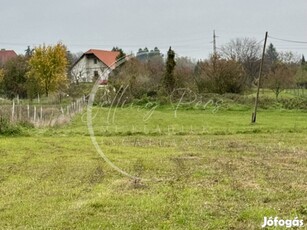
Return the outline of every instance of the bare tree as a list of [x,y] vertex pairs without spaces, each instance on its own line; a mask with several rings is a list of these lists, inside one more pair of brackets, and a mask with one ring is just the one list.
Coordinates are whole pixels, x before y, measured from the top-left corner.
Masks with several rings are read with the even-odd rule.
[[195,81],[197,85],[199,92],[206,92],[223,94],[226,93],[241,93],[244,89],[244,83],[243,79],[245,75],[244,69],[240,63],[234,60],[230,60],[222,59],[218,56],[212,56],[210,60],[203,62],[198,62],[197,66],[197,70],[195,74]]
[[82,55],[84,53],[80,52],[76,53],[67,52],[68,62],[69,66],[68,67],[69,76],[71,83],[75,83],[78,85],[80,81],[81,80],[86,68],[85,67],[85,63],[79,64],[77,67],[73,68],[74,67],[76,63]]
[[261,50],[261,46],[255,39],[249,38],[237,38],[230,41],[230,42],[225,45],[221,47],[221,56],[229,60],[233,60],[239,62],[243,67],[245,71],[246,75],[246,83],[250,85],[254,80],[257,77],[260,65]]
[[268,75],[266,79],[265,80],[265,85],[275,93],[276,99],[278,99],[279,94],[285,89],[289,88],[294,85],[295,79],[295,75],[296,69],[291,66],[285,63],[279,62],[272,66]]
[[117,91],[127,87],[127,88],[123,97],[130,100],[136,98],[140,98],[145,95],[147,91],[151,89],[152,85],[150,81],[149,75],[145,64],[135,58],[132,58],[124,64],[114,75],[111,75],[108,81],[110,85],[112,85]]
[[177,58],[176,59],[176,64],[174,72],[174,75],[176,79],[176,87],[179,88],[185,88],[185,87],[189,88],[193,88],[195,87],[194,76],[195,63],[194,63],[187,57],[179,57]]
[[86,70],[85,65],[84,63],[83,65],[79,65],[75,68],[71,69],[70,74],[70,78],[71,82],[76,84],[78,85],[81,80],[82,82],[82,77],[84,74]]
[[279,52],[278,53],[278,60],[284,63],[291,64],[299,64],[300,60],[300,56],[290,51],[281,51]]

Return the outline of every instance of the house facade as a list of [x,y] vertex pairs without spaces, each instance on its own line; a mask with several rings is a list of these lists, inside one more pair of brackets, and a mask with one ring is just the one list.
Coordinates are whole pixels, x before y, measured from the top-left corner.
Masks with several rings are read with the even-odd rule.
[[71,70],[72,81],[77,83],[82,82],[94,82],[98,79],[100,80],[100,84],[107,84],[108,76],[107,74],[104,74],[105,70],[113,70],[116,66],[116,58],[120,53],[116,51],[109,51],[93,49],[90,49],[81,56],[74,64]]
[[4,65],[6,62],[13,58],[17,57],[17,55],[14,50],[10,50],[2,49],[0,51],[0,66]]

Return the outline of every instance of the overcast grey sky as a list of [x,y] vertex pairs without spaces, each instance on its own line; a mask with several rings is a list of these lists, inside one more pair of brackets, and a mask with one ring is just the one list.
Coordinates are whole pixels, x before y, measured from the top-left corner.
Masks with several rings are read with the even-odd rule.
[[[171,45],[178,55],[205,59],[212,50],[212,30],[216,30],[218,47],[236,37],[251,37],[260,41],[264,38],[265,31],[269,31],[269,36],[293,40],[307,41],[307,0],[180,0],[48,0],[0,0],[0,48],[12,49],[21,54],[28,45],[53,44],[61,40],[72,52],[85,51],[91,48],[110,49],[114,46],[118,46],[129,52],[135,52],[141,47],[152,49],[156,46],[164,52]],[[268,39],[275,45],[278,50],[291,50],[300,54],[304,52],[307,56],[307,44],[291,43]]]

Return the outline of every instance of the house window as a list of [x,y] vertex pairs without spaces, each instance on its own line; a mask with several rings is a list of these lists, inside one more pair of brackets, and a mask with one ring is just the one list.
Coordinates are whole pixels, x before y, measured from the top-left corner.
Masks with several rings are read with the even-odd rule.
[[97,64],[97,60],[98,59],[94,58],[94,64]]

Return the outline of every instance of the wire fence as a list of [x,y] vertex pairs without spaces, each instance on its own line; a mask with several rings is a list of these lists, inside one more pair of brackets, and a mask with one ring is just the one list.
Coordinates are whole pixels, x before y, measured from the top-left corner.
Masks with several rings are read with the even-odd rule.
[[11,123],[28,122],[32,124],[37,127],[53,126],[63,124],[69,122],[73,116],[83,111],[87,104],[86,97],[84,96],[67,105],[55,105],[37,104],[33,105],[27,104],[22,103],[19,99],[16,99],[9,101],[8,100],[0,102],[0,116],[10,120]]

